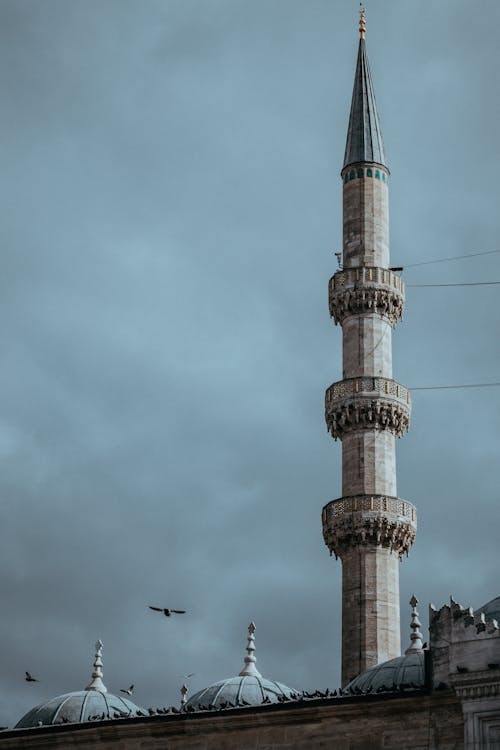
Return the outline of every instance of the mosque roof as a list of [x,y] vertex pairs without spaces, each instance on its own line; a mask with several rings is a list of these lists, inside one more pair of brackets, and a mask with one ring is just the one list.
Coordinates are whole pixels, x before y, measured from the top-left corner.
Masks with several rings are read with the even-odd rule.
[[418,601],[414,594],[410,601],[411,610],[410,637],[411,644],[406,650],[405,654],[374,666],[364,672],[351,681],[343,690],[343,694],[377,693],[384,692],[399,692],[407,690],[416,690],[424,688],[426,684],[425,655],[422,642],[421,625],[417,608]]
[[215,683],[201,690],[191,697],[186,705],[196,708],[202,707],[221,708],[228,706],[260,705],[267,702],[276,703],[282,697],[290,698],[299,697],[297,693],[281,683],[269,680],[262,677],[240,675],[225,679]]
[[56,724],[75,723],[112,718],[123,718],[127,716],[135,716],[141,709],[129,700],[114,695],[110,693],[105,694],[98,691],[82,690],[65,694],[49,700],[37,706],[26,713],[17,724],[15,728],[28,728]]
[[360,24],[360,38],[347,137],[343,168],[353,163],[370,162],[386,165],[386,160],[379,118],[376,103],[374,89],[366,49],[365,38],[365,23],[364,10],[362,10]]
[[488,620],[496,619],[500,624],[500,596],[493,599],[479,608],[475,613],[485,613],[485,619]]
[[46,701],[27,712],[16,725],[16,729],[58,724],[77,723],[95,720],[101,720],[134,716],[143,711],[128,699],[119,697],[109,693],[102,680],[103,675],[102,668],[102,643],[100,639],[96,644],[96,651],[91,681],[87,687],[83,690],[67,693]]
[[422,689],[425,685],[425,653],[410,653],[395,658],[373,667],[364,672],[349,683],[343,690],[344,694],[355,693],[399,692],[406,690]]
[[264,678],[256,668],[255,645],[255,625],[252,621],[249,626],[248,631],[247,654],[244,659],[244,666],[239,675],[219,681],[197,692],[187,702],[186,707],[191,709],[206,708],[221,708],[233,706],[258,705],[278,702],[283,698],[292,699],[298,697],[299,693],[280,683]]

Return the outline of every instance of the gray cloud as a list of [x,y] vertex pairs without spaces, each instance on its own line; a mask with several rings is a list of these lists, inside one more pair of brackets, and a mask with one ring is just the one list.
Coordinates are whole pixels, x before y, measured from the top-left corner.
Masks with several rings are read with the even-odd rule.
[[[256,619],[259,666],[264,674],[298,688],[337,687],[340,657],[340,564],[329,559],[321,537],[321,505],[340,494],[340,447],[327,436],[322,414],[324,387],[341,376],[341,334],[328,319],[325,291],[341,236],[341,185],[338,175],[343,154],[357,43],[353,8],[323,0],[194,0],[179,2],[4,0],[0,8],[0,84],[2,153],[1,298],[0,441],[1,525],[0,724],[11,724],[38,701],[87,684],[96,637],[105,641],[105,683],[115,691],[135,681],[137,702],[155,706],[178,701],[179,673],[194,671],[193,690],[240,671],[248,620]],[[390,165],[392,258],[396,264],[498,248],[498,49],[488,40],[500,13],[497,3],[483,2],[481,14],[467,2],[416,3],[389,0],[369,12],[367,41]],[[415,550],[401,568],[404,640],[407,601],[414,590],[422,602],[442,603],[452,591],[464,604],[479,605],[497,594],[498,391],[415,392],[412,430],[398,446],[398,491],[418,506],[420,527]],[[405,320],[394,335],[395,378],[411,386],[496,380],[499,372],[497,291],[487,288],[408,289]],[[407,270],[406,283],[499,279],[499,256]],[[186,619],[168,622],[145,609],[154,602],[188,608]],[[32,687],[22,682],[25,668],[43,680]]]

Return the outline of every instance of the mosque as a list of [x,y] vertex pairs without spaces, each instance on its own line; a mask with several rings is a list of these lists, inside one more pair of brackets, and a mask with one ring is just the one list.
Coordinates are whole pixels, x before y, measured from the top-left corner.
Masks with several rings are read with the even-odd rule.
[[322,511],[323,535],[329,552],[342,562],[342,687],[337,691],[305,693],[299,683],[292,688],[262,676],[257,667],[254,623],[250,623],[243,665],[237,676],[221,680],[188,697],[185,685],[177,707],[146,709],[106,691],[103,672],[102,643],[97,641],[92,676],[86,688],[50,699],[29,711],[13,728],[0,731],[0,750],[31,748],[67,748],[211,750],[317,750],[336,747],[340,750],[423,748],[500,750],[500,596],[475,611],[452,600],[438,609],[430,605],[428,644],[423,642],[415,595],[411,600],[411,632],[402,654],[400,638],[399,564],[410,551],[418,528],[415,506],[397,496],[395,442],[410,428],[411,396],[408,388],[393,379],[391,333],[403,314],[405,283],[389,259],[388,197],[390,180],[365,44],[365,14],[360,11],[360,37],[345,155],[341,175],[343,183],[343,250],[337,271],[329,281],[329,309],[335,324],[341,325],[343,340],[343,379],[326,389],[325,420],[333,438],[342,442],[342,497],[329,502]]

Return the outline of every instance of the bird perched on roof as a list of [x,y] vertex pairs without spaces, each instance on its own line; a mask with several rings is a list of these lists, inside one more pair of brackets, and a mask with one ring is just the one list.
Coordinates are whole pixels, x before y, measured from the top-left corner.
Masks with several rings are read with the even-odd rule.
[[133,694],[134,686],[134,684],[133,684],[127,689],[120,689],[120,693],[121,692],[130,696]]
[[161,612],[167,617],[171,617],[173,613],[174,614],[185,614],[186,612],[185,610],[181,610],[165,608],[162,608],[149,605],[149,609],[153,610],[154,611]]
[[39,680],[35,678],[27,671],[25,673],[25,680],[28,682],[35,682],[39,681]]

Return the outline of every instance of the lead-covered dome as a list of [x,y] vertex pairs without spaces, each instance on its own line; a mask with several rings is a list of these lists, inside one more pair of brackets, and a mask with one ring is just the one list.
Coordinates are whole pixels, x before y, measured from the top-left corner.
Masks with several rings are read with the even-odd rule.
[[495,619],[500,623],[500,596],[499,596],[482,606],[477,610],[477,613],[484,613],[486,620],[490,620]]
[[15,728],[27,728],[45,725],[86,722],[92,720],[100,720],[135,716],[140,709],[133,703],[125,698],[121,698],[109,693],[104,693],[94,690],[83,690],[65,694],[47,701],[30,710],[20,719]]
[[425,656],[420,629],[421,625],[417,608],[418,601],[413,593],[410,603],[411,609],[410,637],[411,645],[406,650],[405,654],[372,667],[350,681],[342,692],[349,694],[373,693],[382,692],[397,692],[422,689],[426,684]]
[[230,704],[235,705],[258,705],[269,702],[276,703],[283,697],[290,699],[297,697],[295,692],[283,684],[260,677],[252,676],[242,676],[238,676],[219,681],[199,691],[188,701],[188,705],[197,708],[219,708],[226,707]]
[[248,629],[249,634],[247,646],[247,653],[243,670],[236,676],[219,681],[197,692],[187,702],[187,707],[196,709],[203,708],[223,708],[232,706],[259,705],[263,703],[275,703],[282,699],[294,699],[299,695],[296,691],[278,682],[266,679],[259,672],[256,667],[255,646],[255,625],[252,621]]
[[423,652],[406,654],[370,668],[350,682],[344,689],[344,693],[355,693],[400,692],[406,690],[422,689],[425,685],[425,656]]
[[58,724],[77,723],[95,720],[114,719],[145,713],[130,700],[116,696],[108,692],[102,680],[103,675],[102,668],[102,643],[100,639],[96,644],[96,651],[91,682],[84,690],[67,693],[40,704],[26,713],[14,728],[27,728]]

